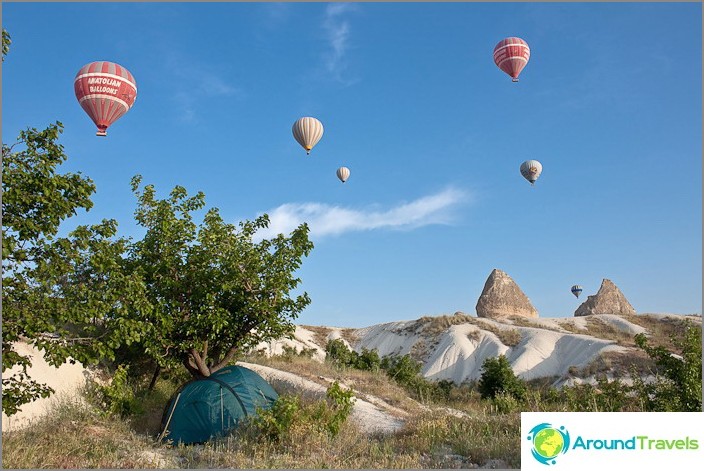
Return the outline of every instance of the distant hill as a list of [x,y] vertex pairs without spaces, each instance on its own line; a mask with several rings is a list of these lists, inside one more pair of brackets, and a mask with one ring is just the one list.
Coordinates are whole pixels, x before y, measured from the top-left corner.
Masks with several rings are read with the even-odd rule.
[[365,328],[350,328],[298,325],[294,340],[282,340],[261,344],[258,348],[269,354],[281,354],[285,346],[315,350],[314,358],[322,361],[325,356],[324,349],[328,340],[339,338],[344,340],[356,351],[376,349],[380,356],[409,354],[423,363],[422,374],[430,380],[451,380],[457,383],[478,380],[481,375],[481,366],[486,358],[503,354],[507,357],[517,375],[523,379],[545,381],[557,387],[586,382],[594,382],[597,374],[628,379],[631,366],[635,367],[646,377],[652,364],[643,351],[636,347],[633,339],[636,334],[643,332],[649,337],[652,344],[671,348],[670,336],[678,334],[687,322],[701,329],[701,316],[668,314],[617,315],[608,314],[569,318],[530,318],[515,316],[499,319],[478,318],[458,312],[453,315],[431,317],[373,325]]

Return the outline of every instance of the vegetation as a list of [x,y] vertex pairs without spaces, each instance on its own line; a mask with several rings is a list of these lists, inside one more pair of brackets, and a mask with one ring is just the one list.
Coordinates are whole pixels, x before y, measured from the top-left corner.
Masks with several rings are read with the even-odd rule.
[[509,362],[503,354],[497,357],[490,357],[485,360],[482,366],[482,374],[478,385],[478,389],[483,399],[491,398],[495,398],[500,394],[512,397],[519,400],[524,398],[526,391],[526,386],[524,381],[516,377]]
[[293,298],[288,295],[301,281],[292,274],[300,267],[302,258],[310,253],[313,246],[308,237],[308,226],[302,223],[289,237],[280,234],[271,240],[253,241],[256,232],[267,227],[269,222],[267,214],[236,225],[225,223],[216,208],[208,210],[199,228],[192,220],[192,212],[202,209],[205,204],[203,193],[190,197],[182,186],[174,187],[168,199],[157,199],[152,184],[140,188],[141,176],[132,179],[132,188],[139,202],[134,218],[147,230],[144,238],[132,246],[129,259],[132,269],[142,277],[152,309],[136,313],[138,319],[151,325],[142,344],[146,353],[161,367],[182,363],[193,376],[207,376],[224,367],[239,353],[248,350],[261,342],[292,335],[295,328],[292,322],[311,301],[305,292]]
[[645,351],[655,362],[658,368],[656,381],[649,383],[642,381],[639,376],[635,377],[637,388],[646,405],[646,410],[659,411],[679,411],[702,412],[702,335],[701,328],[694,328],[688,325],[682,338],[673,337],[672,341],[678,350],[678,354],[674,354],[669,350],[661,346],[656,347],[649,345],[648,338],[643,334],[638,334],[635,338],[636,344]]
[[113,220],[103,220],[100,224],[77,227],[65,237],[57,237],[61,223],[81,209],[88,210],[92,207],[91,195],[96,191],[93,182],[79,173],[58,173],[59,167],[68,159],[58,139],[64,128],[59,121],[40,131],[32,127],[21,132],[16,143],[2,146],[2,202],[3,262],[2,291],[3,320],[2,331],[3,411],[9,415],[16,413],[22,405],[53,393],[50,388],[27,377],[26,370],[31,364],[30,357],[16,353],[13,343],[23,340],[40,349],[48,363],[58,366],[70,358],[86,364],[113,357],[116,347],[139,340],[144,327],[138,320],[128,318],[129,311],[145,306],[144,288],[138,277],[125,271],[123,256],[129,241],[116,237],[117,223]]
[[[409,355],[383,358],[377,371],[363,370],[329,360],[322,364],[292,348],[277,357],[251,356],[247,358],[315,378],[321,374],[341,379],[332,382],[324,399],[313,399],[288,392],[281,395],[275,407],[227,437],[199,446],[167,446],[156,441],[162,411],[167,399],[186,377],[162,376],[153,391],[148,391],[146,381],[135,382],[126,377],[113,381],[109,390],[93,391],[90,405],[65,404],[30,430],[3,433],[3,459],[6,467],[129,467],[206,468],[425,468],[486,467],[517,468],[520,464],[520,411],[640,411],[697,408],[696,400],[689,405],[687,401],[695,395],[701,372],[701,331],[693,327],[687,336],[673,339],[667,352],[651,346],[647,338],[638,338],[645,353],[654,359],[657,376],[653,382],[629,384],[599,374],[595,384],[580,384],[556,389],[544,384],[526,383],[516,378],[504,357],[489,358],[485,363],[481,380],[476,383],[457,385],[446,382],[446,394],[424,394],[422,407],[400,396],[404,394],[421,398],[407,386],[416,382],[419,365]],[[398,433],[365,435],[349,417],[353,399],[352,391],[338,387],[341,382],[354,383],[355,397],[400,395],[395,405],[409,412],[403,428]],[[494,395],[482,394],[483,388],[493,384]],[[140,401],[141,407],[117,407],[134,401]],[[676,390],[675,377],[685,385],[682,391]],[[344,357],[345,349],[337,350]]]

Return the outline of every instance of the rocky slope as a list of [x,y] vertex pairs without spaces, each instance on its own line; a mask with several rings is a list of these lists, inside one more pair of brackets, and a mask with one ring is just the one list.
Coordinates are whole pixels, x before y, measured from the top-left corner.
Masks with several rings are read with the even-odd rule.
[[538,318],[538,312],[531,303],[529,299],[514,280],[506,273],[499,269],[494,269],[489,276],[485,284],[482,292],[476,304],[476,310],[478,317],[496,319],[514,315],[532,318]]
[[588,296],[587,300],[578,307],[574,314],[575,317],[606,314],[635,315],[635,310],[617,286],[610,279],[603,279],[599,291],[594,295]]
[[642,332],[648,335],[659,329],[657,325],[686,320],[701,328],[701,316],[688,316],[669,314],[652,314],[636,316],[605,314],[593,317],[531,319],[518,316],[508,317],[500,320],[479,318],[460,313],[450,316],[426,317],[416,320],[385,323],[358,329],[315,326],[298,326],[294,340],[284,340],[260,346],[265,351],[280,351],[285,345],[316,350],[315,358],[323,359],[326,339],[345,338],[350,346],[357,351],[376,349],[380,356],[410,354],[423,363],[422,374],[427,378],[437,380],[447,379],[459,383],[476,380],[481,376],[481,366],[486,358],[502,354],[506,356],[518,376],[526,380],[547,379],[555,386],[594,381],[594,374],[605,372],[611,376],[627,377],[626,371],[629,363],[644,358],[644,353],[633,345],[632,338]]

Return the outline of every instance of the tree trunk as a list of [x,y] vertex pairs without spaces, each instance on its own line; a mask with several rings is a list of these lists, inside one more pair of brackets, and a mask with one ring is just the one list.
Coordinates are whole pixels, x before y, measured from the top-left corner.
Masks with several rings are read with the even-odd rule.
[[161,366],[159,365],[158,364],[155,370],[151,381],[148,390],[152,391],[158,379],[161,370]]

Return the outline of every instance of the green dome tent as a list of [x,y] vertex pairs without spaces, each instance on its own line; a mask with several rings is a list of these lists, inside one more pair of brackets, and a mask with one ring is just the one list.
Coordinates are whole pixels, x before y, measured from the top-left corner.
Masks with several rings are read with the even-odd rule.
[[184,444],[202,443],[214,437],[223,436],[238,426],[239,421],[246,417],[256,415],[256,407],[269,408],[278,397],[271,385],[255,372],[241,366],[230,366],[220,370],[208,377],[194,379],[183,385],[172,397],[164,411],[161,424],[161,439],[172,440],[176,444],[180,442]]

